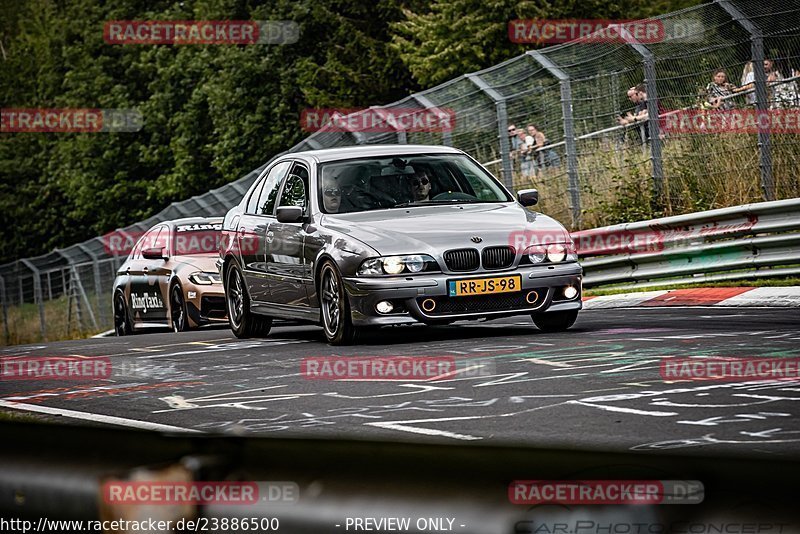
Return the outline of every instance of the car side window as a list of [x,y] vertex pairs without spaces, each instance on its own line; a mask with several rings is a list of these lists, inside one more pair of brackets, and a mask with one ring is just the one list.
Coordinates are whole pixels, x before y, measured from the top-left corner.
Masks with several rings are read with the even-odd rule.
[[245,212],[251,214],[256,212],[260,193],[266,180],[266,176],[264,176],[257,184],[253,189],[249,199],[248,200]]
[[261,215],[273,215],[281,180],[289,168],[292,162],[288,161],[279,164],[272,168],[264,181],[263,187],[259,195],[257,206],[254,213]]
[[144,248],[159,248],[168,249],[168,241],[167,237],[169,232],[164,225],[158,227],[149,240],[144,244]]
[[160,232],[163,227],[160,225],[146,232],[140,239],[136,245],[133,252],[133,259],[141,259],[141,254],[143,249],[153,247]]
[[296,162],[283,185],[283,190],[279,206],[298,206],[304,209],[308,204],[308,169]]
[[280,201],[278,206],[298,206],[304,208],[308,205],[307,196],[307,178],[305,181],[300,175],[292,173],[288,176],[285,182]]

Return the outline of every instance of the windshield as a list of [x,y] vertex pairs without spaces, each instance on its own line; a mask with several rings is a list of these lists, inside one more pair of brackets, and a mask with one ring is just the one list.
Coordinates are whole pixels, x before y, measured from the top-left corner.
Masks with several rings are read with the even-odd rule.
[[507,202],[512,200],[499,184],[496,179],[466,156],[458,154],[445,154],[346,160],[321,165],[320,193],[322,210],[326,213],[345,213],[433,204]]
[[221,223],[213,224],[209,223],[202,224],[182,225],[176,226],[173,241],[173,245],[174,255],[182,256],[189,255],[201,255],[218,254],[222,225]]

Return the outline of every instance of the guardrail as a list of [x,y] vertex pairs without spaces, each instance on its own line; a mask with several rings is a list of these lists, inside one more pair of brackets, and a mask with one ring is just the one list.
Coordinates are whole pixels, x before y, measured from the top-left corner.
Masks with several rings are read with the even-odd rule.
[[800,198],[786,200],[757,203],[690,214],[616,225],[572,233],[585,274],[584,287],[619,284],[623,287],[642,287],[768,277],[784,277],[800,275]]

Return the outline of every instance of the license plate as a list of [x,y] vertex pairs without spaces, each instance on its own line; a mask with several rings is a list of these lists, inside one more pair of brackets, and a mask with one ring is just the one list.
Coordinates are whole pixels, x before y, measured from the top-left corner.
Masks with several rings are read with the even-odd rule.
[[454,280],[448,281],[449,296],[453,297],[514,292],[522,290],[521,275],[486,278]]

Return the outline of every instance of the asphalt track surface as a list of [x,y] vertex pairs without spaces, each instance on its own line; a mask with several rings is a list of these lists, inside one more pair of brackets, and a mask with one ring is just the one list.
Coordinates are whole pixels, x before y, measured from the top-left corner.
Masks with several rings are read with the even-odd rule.
[[[526,317],[438,327],[399,327],[372,332],[356,347],[328,347],[318,327],[293,325],[279,326],[266,339],[238,340],[225,327],[178,334],[168,332],[12,347],[0,350],[0,356],[108,356],[114,369],[111,378],[92,381],[0,381],[0,409],[33,412],[38,417],[88,425],[114,424],[156,430],[180,430],[292,437],[371,439],[398,441],[522,445],[586,450],[694,453],[728,455],[800,457],[800,380],[734,382],[666,381],[659,374],[662,358],[699,356],[800,357],[800,313],[795,309],[664,308],[584,310],[571,331],[554,334],[541,333]],[[306,380],[301,374],[301,360],[314,356],[456,356],[463,371],[434,381],[358,381]]]

